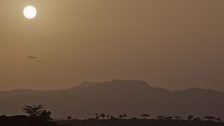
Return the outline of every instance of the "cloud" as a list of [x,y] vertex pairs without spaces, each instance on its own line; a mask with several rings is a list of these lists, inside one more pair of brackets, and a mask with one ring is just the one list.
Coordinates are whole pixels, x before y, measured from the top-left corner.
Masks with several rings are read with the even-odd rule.
[[43,60],[36,56],[26,56],[27,59],[34,61],[38,63],[42,63],[43,61]]
[[35,56],[34,56],[27,56],[25,57],[31,60],[35,60],[39,58]]

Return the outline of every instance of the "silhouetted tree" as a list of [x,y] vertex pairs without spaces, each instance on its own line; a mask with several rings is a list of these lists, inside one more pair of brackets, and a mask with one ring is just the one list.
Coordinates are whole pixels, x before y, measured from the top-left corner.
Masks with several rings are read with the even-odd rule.
[[148,114],[143,114],[140,116],[144,119],[146,119],[151,116]]
[[172,116],[168,116],[167,118],[166,116],[166,120],[173,120],[173,117]]
[[51,116],[51,112],[46,110],[45,108],[43,111],[42,110],[38,118],[44,120],[49,120],[47,121],[52,120]]
[[103,113],[99,115],[101,116],[100,117],[103,119],[105,119],[106,115]]
[[119,116],[119,119],[123,119],[123,115],[121,113]]
[[73,118],[71,116],[67,116],[67,120],[71,120]]
[[216,118],[216,121],[221,122],[222,121],[221,118]]
[[157,119],[160,120],[166,120],[166,117],[164,116],[157,116]]
[[181,120],[181,118],[182,117],[178,116],[173,117],[177,120]]
[[127,114],[123,114],[123,118],[124,120],[127,116]]
[[119,117],[121,119],[123,119],[128,116],[125,114],[120,114]]
[[110,115],[106,115],[106,119],[110,119],[112,117]]
[[209,121],[215,121],[216,118],[212,116],[206,116],[202,118]]
[[25,113],[30,117],[34,118],[39,117],[41,113],[43,110],[43,106],[41,105],[35,105],[31,106],[24,106],[23,109],[24,113]]
[[23,109],[24,113],[28,115],[29,117],[33,118],[37,118],[43,120],[49,120],[53,119],[49,116],[51,116],[51,112],[46,110],[47,109],[44,109],[43,105],[35,105],[31,106],[24,106]]
[[100,116],[97,112],[95,115],[95,119],[97,120],[101,117]]
[[188,117],[189,122],[191,120],[193,120],[194,116],[190,115]]

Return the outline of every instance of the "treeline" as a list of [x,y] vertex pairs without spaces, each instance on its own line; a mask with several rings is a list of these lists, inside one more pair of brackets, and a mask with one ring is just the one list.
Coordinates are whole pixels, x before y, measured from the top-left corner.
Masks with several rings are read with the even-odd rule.
[[127,118],[121,117],[123,118],[115,118],[117,117],[109,118],[104,117],[100,118],[91,118],[82,120],[74,119],[69,118],[69,119],[57,121],[56,120],[57,124],[68,126],[224,126],[224,122],[220,121],[213,120],[209,119],[199,119],[198,117],[192,118],[192,116],[189,116],[190,119],[184,119],[169,117],[161,116],[157,116],[159,117],[155,119],[151,118]]
[[153,117],[149,115],[151,114],[142,114],[138,117],[130,117],[126,114],[121,114],[115,117],[104,113],[98,114],[97,112],[93,118],[92,118],[81,120],[72,118],[71,116],[68,116],[67,119],[58,121],[56,121],[58,125],[59,124],[69,126],[224,126],[224,122],[218,117],[208,116],[200,117],[196,117],[192,115],[190,115],[186,118],[182,118],[181,116],[161,116]]
[[[142,114],[138,117],[130,117],[126,114],[121,114],[118,116],[117,117],[109,115],[109,114],[102,113],[100,114],[96,113],[94,118],[90,118],[88,119],[104,120],[118,119],[121,120],[138,120],[136,119],[143,120],[148,120],[146,119],[151,120],[178,120],[193,121],[193,120],[196,121],[209,121],[222,122],[222,119],[219,117],[210,116],[198,117],[191,115],[190,114],[187,118],[183,118],[180,116],[161,116],[153,117],[149,114]],[[73,118],[70,116],[68,116],[67,119],[70,120]]]
[[83,120],[75,119],[70,116],[67,117],[67,119],[61,120],[56,120],[52,119],[51,115],[52,113],[48,110],[47,110],[41,105],[35,105],[31,106],[26,106],[22,108],[23,111],[25,115],[8,116],[4,115],[0,116],[0,126],[224,126],[224,122],[218,117],[209,116],[199,117],[195,117],[192,115],[190,115],[186,118],[185,119],[179,116],[161,116],[153,117],[149,115],[151,114],[143,114],[138,117],[130,117],[126,114],[121,114],[115,117],[104,113],[99,114],[95,114],[93,118],[85,119]]
[[198,117],[191,115],[190,114],[187,118],[183,118],[180,116],[161,116],[153,117],[149,114],[142,114],[138,117],[130,117],[126,114],[121,114],[115,117],[104,113],[98,114],[97,112],[93,118],[92,118],[81,120],[72,118],[71,116],[68,116],[67,119],[63,120],[57,121],[57,125],[58,124],[69,126],[224,126],[224,122],[220,119],[222,118],[210,116]]

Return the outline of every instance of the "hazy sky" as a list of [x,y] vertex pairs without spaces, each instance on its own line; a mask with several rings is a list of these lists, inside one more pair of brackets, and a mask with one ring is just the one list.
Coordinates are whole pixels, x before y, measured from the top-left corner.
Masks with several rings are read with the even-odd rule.
[[[224,30],[224,1],[222,0],[0,0],[0,89],[4,90],[22,88],[45,89],[54,89],[70,87],[80,84],[83,81],[101,81],[115,79],[138,79],[148,81],[151,85],[174,89],[179,89],[191,87],[198,87],[224,90]],[[33,20],[28,20],[24,18],[22,12],[24,7],[31,4],[38,9],[38,16]],[[35,56],[37,59],[28,58],[27,56]]]

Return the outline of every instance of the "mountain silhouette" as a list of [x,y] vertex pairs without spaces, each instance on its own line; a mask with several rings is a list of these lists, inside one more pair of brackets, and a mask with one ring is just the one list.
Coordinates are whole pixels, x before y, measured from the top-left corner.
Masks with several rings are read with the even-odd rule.
[[43,104],[47,108],[53,112],[53,116],[57,118],[61,118],[69,116],[76,118],[82,118],[93,117],[95,113],[105,113],[113,115],[124,114],[124,113],[131,117],[146,113],[156,116],[161,115],[186,116],[190,115],[201,116],[208,116],[210,115],[220,117],[224,117],[224,108],[223,110],[224,102],[224,92],[219,91],[196,88],[189,89],[176,91],[172,91],[157,87],[153,87],[147,84],[146,82],[137,80],[114,80],[98,83],[84,82],[80,85],[73,88],[65,89],[61,90],[47,91],[23,90],[16,90],[10,91],[0,92],[0,110],[1,114],[21,114],[21,108],[25,105]]

